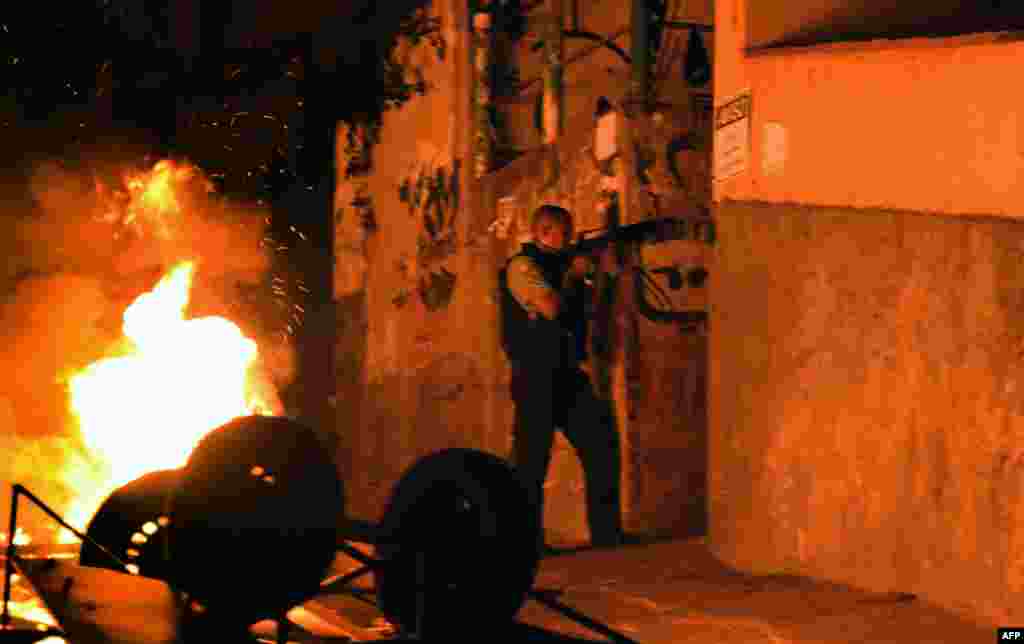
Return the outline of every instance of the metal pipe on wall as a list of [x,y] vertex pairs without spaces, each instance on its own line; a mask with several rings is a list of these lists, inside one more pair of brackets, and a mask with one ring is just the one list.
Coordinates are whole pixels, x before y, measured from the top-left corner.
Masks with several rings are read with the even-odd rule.
[[649,89],[649,10],[647,0],[632,0],[631,11],[631,47],[632,69],[630,93],[631,102],[643,105],[645,109],[650,94]]

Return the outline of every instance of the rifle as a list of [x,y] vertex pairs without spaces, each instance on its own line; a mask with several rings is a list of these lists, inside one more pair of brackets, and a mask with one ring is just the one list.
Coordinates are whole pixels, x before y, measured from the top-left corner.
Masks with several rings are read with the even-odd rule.
[[[618,243],[653,243],[666,241],[691,239],[710,244],[715,241],[715,226],[711,216],[695,215],[683,217],[664,217],[651,219],[624,226],[614,226],[583,231],[567,250],[572,255],[591,255]],[[693,330],[694,326],[707,319],[706,311],[672,311],[653,306],[645,296],[649,289],[661,290],[642,266],[633,269],[634,289],[637,311],[653,322],[681,324],[684,330]],[[673,267],[657,269],[653,273],[668,273],[670,289],[677,290],[683,286],[683,278],[678,269]],[[685,277],[689,286],[698,287],[702,285],[708,274],[705,268],[691,268]]]
[[713,219],[709,215],[683,217],[659,217],[623,226],[611,226],[583,231],[578,235],[577,240],[566,250],[572,255],[589,255],[606,248],[615,242],[652,243],[666,241],[691,239],[713,244],[715,237],[715,228]]

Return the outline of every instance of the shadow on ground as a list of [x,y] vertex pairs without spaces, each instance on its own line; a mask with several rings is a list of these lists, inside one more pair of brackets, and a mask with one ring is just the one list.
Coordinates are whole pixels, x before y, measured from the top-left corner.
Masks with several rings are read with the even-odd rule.
[[652,535],[625,535],[621,544],[614,546],[601,547],[588,544],[570,545],[553,545],[546,548],[544,554],[544,558],[571,555],[585,552],[607,550],[627,551],[631,548],[641,548],[659,544],[666,544],[683,540],[706,537],[706,531],[702,529],[695,529],[684,534]]
[[608,640],[598,637],[594,639],[587,639],[554,632],[542,628],[521,623],[516,623],[509,627],[506,634],[509,641],[528,642],[540,644],[607,644]]

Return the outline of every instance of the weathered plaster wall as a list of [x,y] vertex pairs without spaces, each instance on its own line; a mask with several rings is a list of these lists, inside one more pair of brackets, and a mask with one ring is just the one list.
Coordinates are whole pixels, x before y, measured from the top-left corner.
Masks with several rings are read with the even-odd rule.
[[[435,2],[432,11],[439,17],[446,48],[443,61],[426,38],[418,46],[402,45],[396,54],[408,70],[420,69],[427,84],[426,95],[414,97],[400,109],[385,112],[379,141],[372,149],[372,170],[346,179],[345,128],[339,130],[339,178],[336,199],[335,296],[342,319],[339,323],[338,392],[338,422],[346,443],[342,457],[347,463],[348,511],[352,516],[378,520],[397,478],[422,454],[453,445],[480,446],[483,441],[476,390],[481,381],[472,327],[454,299],[438,310],[428,310],[418,290],[419,279],[445,269],[457,276],[456,292],[467,282],[457,243],[438,257],[423,259],[417,249],[424,232],[424,208],[412,208],[400,199],[399,188],[403,181],[441,168],[450,174],[460,154],[461,137],[453,124],[456,117],[466,118],[458,101],[467,95],[463,79],[466,54],[461,34],[467,32],[466,16],[455,11],[456,2]],[[458,238],[460,209],[448,207],[444,231]],[[356,201],[370,202],[374,221],[368,226]]]
[[1024,432],[1020,357],[1024,340],[1024,227],[1010,220],[942,217],[901,212],[725,202],[718,209],[721,238],[713,296],[710,384],[710,537],[717,552],[727,561],[751,570],[806,572],[871,588],[911,592],[1004,624],[1022,620],[1024,516],[1020,443]]

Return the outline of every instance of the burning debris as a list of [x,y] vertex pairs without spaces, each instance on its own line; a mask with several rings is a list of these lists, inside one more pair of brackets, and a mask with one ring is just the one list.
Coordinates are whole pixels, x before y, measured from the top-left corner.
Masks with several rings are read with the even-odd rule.
[[[0,221],[7,250],[0,315],[0,366],[8,376],[0,402],[0,447],[8,456],[0,467],[0,481],[24,481],[45,494],[80,527],[113,489],[147,471],[180,466],[199,437],[229,419],[246,414],[283,414],[277,391],[293,378],[293,346],[281,340],[285,326],[295,324],[293,307],[281,312],[282,293],[272,290],[271,259],[263,242],[267,212],[226,202],[199,168],[183,162],[162,160],[145,168],[125,168],[112,163],[51,163],[38,167],[30,181],[33,208],[7,213]],[[26,526],[33,538],[51,539],[56,531],[46,523]]]
[[148,472],[182,467],[196,442],[211,429],[239,416],[254,414],[279,415],[284,411],[274,389],[259,372],[257,343],[242,334],[237,325],[222,317],[184,318],[195,268],[192,262],[183,262],[172,270],[153,290],[141,295],[124,311],[124,334],[132,346],[127,354],[97,361],[69,378],[71,405],[88,448],[110,464],[112,476],[105,489],[97,490],[95,498],[69,512],[74,519],[87,518],[110,491]]

